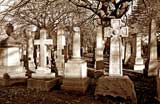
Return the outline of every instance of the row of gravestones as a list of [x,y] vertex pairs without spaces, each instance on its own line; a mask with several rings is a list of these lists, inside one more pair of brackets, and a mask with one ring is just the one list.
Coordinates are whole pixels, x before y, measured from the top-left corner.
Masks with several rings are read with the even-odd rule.
[[[87,88],[89,79],[88,80],[87,73],[87,64],[82,58],[81,60],[80,45],[80,28],[78,27],[74,27],[73,30],[74,30],[73,41],[73,54],[71,59],[67,61],[67,63],[64,62],[64,55],[61,54],[63,49],[65,45],[65,39],[63,30],[60,29],[58,33],[57,46],[57,53],[56,64],[58,70],[58,74],[64,76],[62,87],[63,89],[70,90],[80,90],[84,93]],[[50,72],[52,71],[47,66],[46,56],[47,46],[45,45],[53,44],[52,40],[48,39],[46,39],[47,33],[45,29],[41,29],[40,32],[40,40],[34,40],[34,44],[36,45],[40,45],[40,65],[35,71],[35,73],[32,73],[31,78],[27,80],[28,87],[30,88],[34,88],[44,90],[48,90],[52,88],[59,81],[59,77],[55,77],[55,73]],[[107,33],[107,37],[111,37],[111,41],[110,46],[111,44],[110,54],[109,75],[112,76],[121,76],[123,75],[122,71],[122,43],[121,38],[123,37],[127,37],[128,32],[128,28],[126,27],[121,26],[121,20],[119,19],[112,19],[111,22],[111,28],[108,28]],[[1,79],[5,78],[6,72],[10,78],[10,80],[8,81],[12,81],[12,79],[17,79],[15,80],[22,79],[27,79],[24,68],[20,65],[20,53],[19,46],[15,45],[11,44],[13,45],[7,44],[14,41],[13,39],[9,37],[6,41],[5,39],[6,44],[0,47],[1,60],[1,67],[0,68],[2,72],[1,75]],[[97,64],[99,61],[103,61],[103,53],[102,32],[102,28],[99,24],[97,27],[97,41],[96,45],[95,54],[96,62],[97,60],[96,66],[97,68]],[[141,56],[141,35],[137,35],[137,43],[136,47],[137,49],[135,70],[142,70],[144,69],[144,65],[143,60]],[[33,41],[32,39],[33,38],[29,39],[29,46],[28,50],[30,58],[29,67],[33,68],[34,67],[33,62],[33,46],[31,45]],[[150,53],[152,54],[150,60],[153,59],[154,54]],[[154,45],[154,49],[152,48],[151,48],[153,53],[154,51],[155,47]],[[151,38],[151,40],[155,40],[153,39]],[[5,82],[3,83],[7,83],[9,82]]]

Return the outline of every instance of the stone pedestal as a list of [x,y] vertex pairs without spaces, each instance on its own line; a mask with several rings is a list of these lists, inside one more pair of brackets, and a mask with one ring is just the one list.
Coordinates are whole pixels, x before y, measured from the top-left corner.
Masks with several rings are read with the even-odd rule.
[[135,61],[134,70],[137,71],[142,71],[145,67],[144,63],[142,58],[138,58],[136,57]]
[[22,65],[21,67],[20,58],[20,51],[19,47],[15,47],[17,46],[13,47],[6,47],[0,48],[0,53],[1,51],[0,55],[0,59],[3,61],[1,61],[0,72],[1,72],[0,77],[3,78],[3,76],[6,72],[12,80],[13,77],[13,79],[16,78],[28,78],[25,76],[26,72],[25,69]]
[[65,72],[63,73],[65,73],[64,77],[67,78],[83,78],[87,77],[87,62],[83,61],[85,60],[77,59],[70,59],[72,60],[68,60],[68,61],[65,65]]
[[48,79],[55,78],[55,73],[51,73],[51,69],[44,67],[39,67],[34,74],[33,72],[31,76],[31,77],[37,79]]
[[89,79],[90,78],[81,78],[83,79],[79,78],[67,78],[63,79],[63,85],[60,87],[64,90],[74,92],[72,91],[77,92],[84,94],[85,94],[86,91],[88,87]]
[[85,61],[81,59],[80,52],[80,29],[81,28],[77,27],[72,28],[74,29],[75,33],[73,37],[73,55],[71,60],[67,60],[69,61],[66,63],[65,62],[64,78],[62,88],[66,90],[70,90],[70,89],[74,91],[82,92],[83,93],[85,92],[88,85],[87,70],[87,62],[85,62]]
[[17,83],[25,82],[26,77],[27,78],[25,69],[22,65],[21,67],[20,57],[21,59],[20,48],[20,47],[13,38],[9,37],[5,40],[1,42],[3,43],[0,43],[0,79],[1,84],[5,86],[9,86]]
[[135,61],[134,70],[138,71],[136,70],[140,71],[143,71],[145,67],[143,57],[142,59],[141,52],[142,51],[141,48],[142,34],[138,33],[137,35],[137,39],[135,40],[137,40],[136,47],[136,57]]
[[42,91],[49,91],[56,86],[59,82],[59,78],[49,79],[44,79],[46,80],[42,79],[37,79],[31,78],[27,80],[27,88],[32,89],[34,89]]

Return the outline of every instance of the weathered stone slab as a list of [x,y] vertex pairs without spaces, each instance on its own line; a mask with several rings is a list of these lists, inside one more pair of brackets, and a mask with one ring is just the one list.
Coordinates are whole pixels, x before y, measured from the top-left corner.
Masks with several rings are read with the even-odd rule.
[[46,80],[42,79],[37,79],[31,78],[27,80],[27,88],[32,89],[34,89],[42,91],[49,91],[58,84],[59,78],[49,79],[44,79]]
[[116,76],[117,77],[113,76],[114,77],[104,76],[106,77],[102,77],[98,79],[96,90],[95,89],[95,94],[93,95],[97,96],[101,95],[102,96],[106,96],[121,97],[127,100],[130,99],[132,102],[132,104],[136,104],[137,103],[136,94],[134,89],[134,85],[132,81],[130,80],[128,76],[123,76],[125,77],[119,76],[120,77]]
[[77,92],[81,92],[79,93],[85,94],[86,91],[88,87],[89,82],[89,78],[81,78],[83,79],[79,78],[66,78],[64,79],[63,80],[63,85],[60,87],[64,90],[69,91],[73,92],[71,91]]
[[9,78],[0,79],[0,86],[11,86],[15,84],[26,84],[27,82],[27,78],[17,78],[11,79],[8,77]]

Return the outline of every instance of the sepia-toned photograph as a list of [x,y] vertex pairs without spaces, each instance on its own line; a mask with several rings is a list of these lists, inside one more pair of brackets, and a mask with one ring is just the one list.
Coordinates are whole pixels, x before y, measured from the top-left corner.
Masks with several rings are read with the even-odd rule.
[[160,104],[160,0],[0,0],[0,104]]

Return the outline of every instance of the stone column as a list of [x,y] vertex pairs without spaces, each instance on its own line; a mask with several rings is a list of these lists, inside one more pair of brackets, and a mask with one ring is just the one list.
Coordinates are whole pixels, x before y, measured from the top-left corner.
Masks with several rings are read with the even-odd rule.
[[81,59],[80,50],[80,44],[81,46],[80,41],[81,43],[80,38],[80,28],[76,26],[76,27],[73,28],[74,32],[75,32],[73,38],[73,54],[72,59],[68,60],[67,64],[66,62],[65,64],[64,77],[63,82],[62,89],[67,90],[78,91],[79,93],[79,91],[84,93],[86,90],[88,85],[87,70],[87,62],[84,61],[86,60]]
[[28,55],[29,61],[28,59],[29,70],[35,71],[35,67],[33,55],[34,50],[33,39],[34,35],[33,37],[34,33],[33,32],[28,30],[27,32],[28,36]]
[[141,71],[145,68],[144,63],[144,61],[141,55],[142,50],[141,47],[142,43],[141,45],[142,38],[142,34],[140,33],[138,33],[137,36],[136,41],[137,39],[136,48],[136,57],[135,61],[134,70],[138,70]]
[[95,62],[96,60],[95,65],[96,70],[103,70],[104,68],[103,54],[103,40],[102,35],[103,37],[102,32],[102,26],[100,25],[98,25],[97,28],[96,44],[95,53]]
[[151,25],[150,42],[149,40],[149,55],[150,53],[149,58],[149,64],[147,65],[149,65],[148,69],[149,67],[148,72],[148,76],[157,76],[158,75],[157,71],[158,73],[157,68],[158,64],[157,57],[157,42],[156,29],[157,31],[156,27],[157,29],[156,25],[156,21],[154,20],[152,20]]
[[64,30],[60,28],[59,30],[58,28],[57,39],[57,55],[56,62],[56,66],[58,70],[58,75],[59,75],[63,76],[64,72],[64,63],[65,65],[64,54],[61,52],[64,50],[65,42]]
[[80,28],[78,27],[74,27],[73,29],[75,33],[74,32],[73,39],[73,54],[72,58],[77,59],[81,59],[80,48],[80,43],[81,45],[80,40]]
[[128,61],[131,56],[131,45],[129,41],[126,41],[125,56],[124,64],[127,64]]

